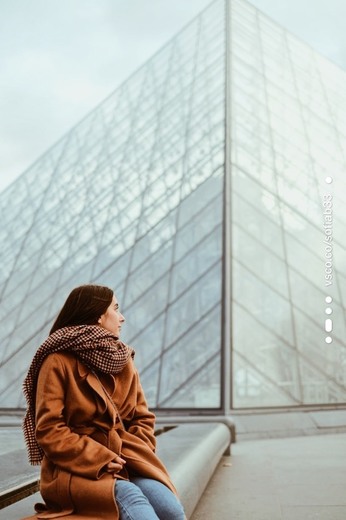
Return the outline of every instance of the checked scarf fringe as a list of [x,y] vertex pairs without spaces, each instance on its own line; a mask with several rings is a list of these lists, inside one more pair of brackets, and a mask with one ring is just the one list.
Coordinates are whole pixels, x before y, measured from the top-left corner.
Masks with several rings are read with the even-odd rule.
[[43,451],[37,443],[35,433],[35,409],[36,391],[38,375],[43,362],[49,354],[62,351],[74,353],[89,369],[109,374],[120,373],[127,363],[130,357],[135,355],[133,349],[122,342],[113,334],[107,330],[97,325],[81,325],[61,328],[51,334],[39,348],[35,354],[23,384],[23,392],[27,402],[27,410],[23,422],[23,430],[30,463],[36,465],[40,464],[44,455]]

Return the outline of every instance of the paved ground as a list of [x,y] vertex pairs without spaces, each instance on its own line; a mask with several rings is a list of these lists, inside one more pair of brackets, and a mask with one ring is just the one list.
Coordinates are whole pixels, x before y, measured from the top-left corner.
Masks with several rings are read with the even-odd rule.
[[232,456],[223,458],[203,495],[191,520],[346,520],[346,433],[340,433],[278,439],[242,440],[232,445]]

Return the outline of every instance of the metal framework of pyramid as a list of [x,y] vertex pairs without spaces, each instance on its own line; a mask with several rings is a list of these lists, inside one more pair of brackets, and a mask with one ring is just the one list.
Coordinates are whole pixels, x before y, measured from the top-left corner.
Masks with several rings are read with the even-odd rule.
[[[342,194],[346,194],[346,74],[243,0],[216,0],[0,195],[1,300],[0,321],[0,407],[24,407],[21,384],[33,354],[45,337],[63,301],[74,286],[91,282],[112,286],[127,320],[122,339],[135,347],[137,364],[150,406],[159,409],[228,409],[346,403],[345,295],[346,291],[346,211]],[[324,199],[328,194],[333,202],[332,259],[326,260]],[[326,306],[331,309],[334,325],[329,345],[325,340]],[[326,261],[332,262],[332,285],[325,286]],[[326,184],[325,177],[331,176],[334,182]]]

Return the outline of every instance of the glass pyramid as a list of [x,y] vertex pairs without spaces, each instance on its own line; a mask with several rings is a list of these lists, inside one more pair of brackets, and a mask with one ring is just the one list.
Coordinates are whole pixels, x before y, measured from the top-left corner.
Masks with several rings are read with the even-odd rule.
[[[155,409],[204,409],[224,411],[240,408],[346,403],[346,362],[345,325],[346,251],[342,241],[346,231],[346,212],[342,203],[345,190],[346,74],[242,0],[216,0],[120,87],[48,151],[0,196],[1,297],[0,408],[24,408],[21,384],[33,354],[43,340],[68,293],[76,285],[93,282],[114,288],[127,322],[122,338],[136,348],[136,360],[149,403]],[[327,244],[323,200],[331,197],[334,215],[332,240]],[[331,333],[325,332],[326,308],[331,309],[334,327]],[[332,285],[325,286],[326,268],[332,271]],[[326,257],[326,245],[332,248],[332,259]],[[334,181],[327,185],[327,175]]]

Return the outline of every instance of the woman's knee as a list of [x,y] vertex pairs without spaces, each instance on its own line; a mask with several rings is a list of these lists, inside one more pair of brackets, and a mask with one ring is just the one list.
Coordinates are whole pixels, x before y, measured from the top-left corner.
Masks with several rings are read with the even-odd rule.
[[162,483],[152,479],[140,477],[134,477],[132,480],[142,491],[149,501],[159,518],[165,520],[184,520],[186,517],[182,505],[174,493]]
[[136,519],[147,520],[158,520],[158,516],[156,514],[154,509],[147,498],[138,486],[131,482],[120,479],[116,481],[115,488],[115,498],[118,505],[121,520],[132,520]]

